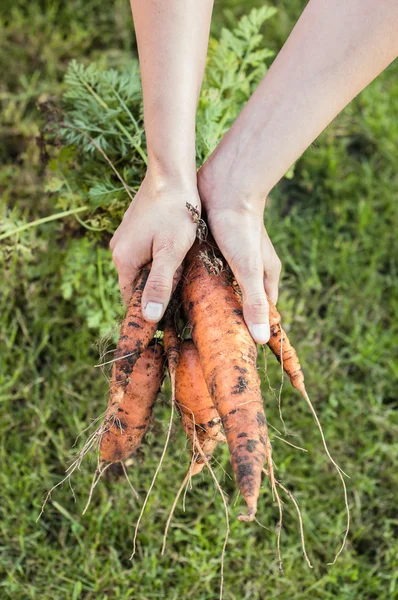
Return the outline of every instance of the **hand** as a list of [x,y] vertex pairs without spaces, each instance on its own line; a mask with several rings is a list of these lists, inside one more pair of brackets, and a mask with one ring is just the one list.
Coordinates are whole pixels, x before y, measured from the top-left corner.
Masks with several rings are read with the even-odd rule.
[[198,174],[198,188],[211,232],[221,251],[230,266],[242,292],[244,318],[254,340],[260,344],[266,343],[270,338],[269,313],[267,295],[276,304],[278,296],[278,286],[281,269],[281,262],[270,240],[263,223],[263,216],[265,200],[260,198],[250,198],[244,190],[240,193],[235,185],[232,190],[228,178],[224,179],[214,166],[207,162]]
[[152,267],[142,297],[142,308],[144,318],[149,321],[158,322],[163,315],[169,301],[175,283],[176,273],[196,237],[196,227],[186,206],[187,201],[200,211],[200,201],[196,186],[196,181],[191,184],[175,182],[157,178],[147,174],[140,188],[125,214],[110,243],[113,259],[119,275],[119,285],[124,302],[128,304],[132,291],[132,284],[139,270],[148,262],[152,260]]

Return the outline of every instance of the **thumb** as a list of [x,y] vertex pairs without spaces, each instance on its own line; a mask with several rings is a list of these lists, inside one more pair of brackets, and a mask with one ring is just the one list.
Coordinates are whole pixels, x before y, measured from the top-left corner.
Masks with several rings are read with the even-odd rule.
[[148,321],[157,322],[161,319],[169,302],[171,294],[175,286],[175,276],[180,264],[168,258],[158,258],[154,257],[150,273],[142,297],[142,310],[144,318]]
[[243,312],[245,321],[250,332],[255,342],[259,344],[264,344],[268,342],[270,337],[269,314],[269,309],[267,297],[264,289],[263,272],[263,266],[261,262],[253,268],[249,269],[244,269],[235,275],[242,291],[243,301]]

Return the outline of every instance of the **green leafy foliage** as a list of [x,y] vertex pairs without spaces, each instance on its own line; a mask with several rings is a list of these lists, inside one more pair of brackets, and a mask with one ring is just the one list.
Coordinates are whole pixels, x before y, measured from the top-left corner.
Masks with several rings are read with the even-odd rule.
[[143,129],[141,102],[142,98],[138,64],[136,60],[120,71],[113,69],[106,71],[101,71],[96,63],[85,67],[72,60],[65,76],[66,91],[64,95],[65,105],[65,118],[66,124],[78,129],[66,129],[64,135],[66,143],[80,147],[85,152],[93,155],[97,152],[95,147],[84,133],[88,132],[98,146],[111,156],[123,157],[127,154],[137,159],[142,163],[142,157],[139,153],[136,157],[134,152],[142,147]]
[[[117,274],[109,258],[109,250],[97,246],[87,237],[80,240],[74,240],[70,243],[63,262],[61,275],[62,279],[61,292],[64,299],[73,301],[76,306],[77,314],[86,319],[89,328],[94,328],[104,335],[108,333],[115,324],[117,316],[122,316],[123,310],[118,295]],[[97,286],[91,286],[87,291],[87,283],[96,282]]]
[[219,40],[211,39],[209,47],[209,54],[204,83],[200,99],[197,120],[197,153],[199,166],[207,158],[223,135],[228,129],[266,72],[267,59],[273,56],[273,52],[263,46],[264,42],[263,36],[260,32],[264,23],[277,12],[273,7],[264,6],[260,9],[254,9],[246,16],[242,17],[237,26],[232,30],[222,28]]

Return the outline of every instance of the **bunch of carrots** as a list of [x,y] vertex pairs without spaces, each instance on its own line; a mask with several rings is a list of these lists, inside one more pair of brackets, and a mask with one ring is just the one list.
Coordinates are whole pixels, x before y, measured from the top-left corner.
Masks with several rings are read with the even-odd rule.
[[[195,242],[187,257],[181,285],[175,292],[181,295],[181,302],[172,301],[171,306],[182,305],[183,320],[187,322],[191,338],[186,340],[176,329],[182,319],[175,309],[169,310],[160,327],[163,331],[163,345],[153,340],[158,325],[145,321],[141,315],[141,296],[150,268],[149,264],[142,270],[136,282],[121,330],[112,373],[111,390],[105,421],[106,425],[100,440],[100,458],[103,465],[126,460],[138,447],[148,427],[163,374],[163,356],[165,355],[172,384],[173,400],[181,416],[181,424],[191,443],[192,453],[190,476],[199,473],[210,459],[218,442],[227,441],[238,487],[247,505],[247,513],[239,516],[240,521],[252,521],[255,517],[263,470],[266,463],[273,486],[274,480],[270,443],[256,363],[257,348],[244,322],[239,291],[227,266],[213,240]],[[297,355],[280,325],[280,315],[270,301],[271,350],[282,363],[294,386],[300,391],[304,391],[304,379]]]
[[[99,448],[98,467],[92,484],[92,490],[106,468],[115,463],[124,463],[139,447],[150,423],[156,398],[162,383],[167,362],[172,388],[172,412],[176,406],[181,418],[181,424],[191,444],[191,459],[186,476],[174,503],[166,529],[183,486],[206,466],[211,470],[210,460],[218,443],[227,442],[238,488],[247,506],[246,512],[237,518],[241,521],[255,520],[262,475],[268,476],[274,496],[278,500],[281,526],[282,508],[276,487],[285,491],[299,509],[294,498],[275,477],[269,436],[256,363],[257,349],[244,321],[239,287],[213,239],[209,236],[198,238],[185,259],[183,274],[161,324],[149,323],[143,319],[141,309],[142,294],[150,271],[150,264],[144,266],[134,284],[132,295],[120,331],[120,335],[113,362],[109,402],[102,424],[89,439],[79,457],[70,468],[67,477],[78,467],[84,454],[96,444]],[[268,346],[281,364],[291,383],[306,400],[320,430],[325,450],[342,481],[347,509],[347,528],[339,554],[344,546],[349,524],[347,493],[342,471],[330,455],[318,418],[306,392],[303,373],[296,352],[281,325],[281,317],[273,303],[269,300],[270,336]],[[304,554],[310,566],[305,550],[301,518],[299,513]],[[151,486],[141,512],[140,519],[145,508]]]

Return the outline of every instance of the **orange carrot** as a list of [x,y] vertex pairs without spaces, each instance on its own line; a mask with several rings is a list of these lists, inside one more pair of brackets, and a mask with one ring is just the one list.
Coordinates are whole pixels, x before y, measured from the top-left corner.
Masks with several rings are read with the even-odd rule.
[[222,431],[221,420],[215,408],[208,391],[199,360],[199,356],[194,344],[191,340],[186,340],[181,343],[181,354],[179,364],[176,371],[176,403],[181,415],[182,426],[191,443],[193,460],[190,472],[191,476],[201,472],[206,463],[195,449],[195,442],[199,444],[207,460],[211,459],[218,442],[225,441]]
[[173,320],[174,314],[168,310],[165,317],[163,342],[168,364],[169,372],[175,374],[177,368],[180,360],[181,349],[181,345]]
[[196,242],[188,254],[182,289],[183,306],[192,329],[192,336],[199,353],[203,372],[208,389],[221,418],[231,455],[231,462],[236,475],[239,488],[246,502],[248,509],[247,515],[240,515],[240,520],[253,520],[257,509],[257,503],[261,482],[261,474],[265,460],[270,460],[270,447],[266,420],[263,408],[259,378],[256,367],[257,348],[244,322],[241,304],[235,290],[231,273],[213,240],[203,243]]
[[139,356],[146,348],[156,332],[157,324],[148,322],[143,318],[141,308],[142,293],[148,278],[150,270],[150,262],[142,268],[135,281],[133,287],[133,292],[124,318],[121,326],[119,339],[115,353],[115,359],[112,376],[112,394],[117,395],[119,385],[123,388],[128,384],[130,374]]
[[181,416],[182,426],[191,443],[192,453],[192,458],[189,477],[201,472],[205,464],[204,460],[195,450],[195,443],[199,444],[208,461],[211,457],[219,441],[226,441],[221,430],[221,422],[208,391],[203,375],[197,351],[191,340],[180,341],[174,323],[174,310],[167,310],[164,327],[164,345],[173,388],[173,396]]
[[279,313],[274,304],[268,298],[269,308],[269,315],[271,336],[268,345],[273,353],[281,364],[284,370],[288,376],[294,388],[298,390],[306,402],[312,414],[321,436],[322,442],[327,456],[335,468],[342,484],[347,518],[346,527],[341,545],[332,563],[328,564],[334,564],[344,548],[350,527],[350,512],[346,485],[344,479],[345,474],[330,453],[320,421],[313,405],[307,392],[304,381],[304,375],[296,352],[287,335],[281,326],[281,318]]
[[275,356],[282,365],[292,384],[297,390],[304,394],[305,390],[304,383],[304,375],[296,352],[287,335],[281,326],[281,317],[277,309],[270,299],[268,299],[269,307],[269,316],[271,336],[268,345]]
[[129,376],[127,383],[122,386],[116,386],[116,393],[111,394],[104,422],[106,425],[100,441],[100,457],[103,461],[110,462],[122,461],[128,458],[139,446],[148,428],[152,414],[153,408],[163,377],[163,351],[160,344],[150,346],[141,354]]
[[210,396],[204,379],[197,350],[191,340],[179,341],[173,319],[173,312],[171,311],[166,314],[164,329],[164,345],[167,356],[172,386],[172,399],[175,403],[180,413],[183,428],[191,443],[192,456],[190,466],[177,492],[167,520],[163,539],[162,556],[165,551],[168,532],[174,512],[181,494],[191,477],[201,472],[204,466],[207,465],[213,477],[216,478],[209,463],[218,442],[226,440],[221,431],[221,421]]
[[149,263],[142,268],[133,285],[133,292],[121,328],[113,365],[109,402],[104,421],[100,429],[100,455],[103,460],[110,462],[125,460],[138,446],[148,426],[153,404],[160,386],[163,373],[162,351],[160,346],[147,347],[157,329],[157,324],[145,321],[142,315],[141,307],[142,293],[148,278],[151,264]]
[[148,427],[153,407],[163,376],[163,353],[160,345],[148,347],[157,329],[157,324],[148,322],[143,319],[141,309],[142,294],[150,272],[150,262],[141,269],[134,283],[132,294],[121,328],[114,359],[111,361],[113,365],[109,403],[103,422],[89,437],[68,469],[65,477],[48,492],[42,505],[40,516],[53,490],[71,477],[75,470],[79,469],[85,455],[95,446],[100,445],[99,461],[90,490],[89,498],[84,511],[88,508],[94,489],[105,470],[112,462],[123,461],[138,447]]

